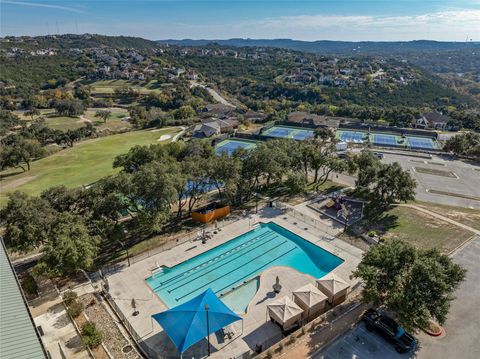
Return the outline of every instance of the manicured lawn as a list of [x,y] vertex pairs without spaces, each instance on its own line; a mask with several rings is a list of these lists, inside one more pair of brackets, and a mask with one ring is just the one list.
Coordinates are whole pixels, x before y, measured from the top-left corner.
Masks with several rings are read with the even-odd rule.
[[114,174],[117,170],[112,168],[112,162],[117,155],[127,152],[133,145],[144,145],[155,143],[164,134],[174,135],[181,130],[177,128],[168,128],[155,131],[136,131],[89,140],[77,144],[72,148],[67,149],[45,158],[36,161],[31,164],[31,170],[27,172],[21,172],[17,169],[10,169],[0,173],[3,178],[1,182],[2,190],[0,198],[0,205],[4,205],[6,201],[6,194],[17,189],[32,195],[38,195],[44,190],[53,186],[64,185],[68,187],[76,187],[91,183],[107,175]]
[[157,88],[160,86],[156,81],[151,81],[147,83],[138,80],[136,81],[130,81],[124,80],[118,79],[120,80],[107,80],[97,81],[87,84],[92,88],[92,92],[98,94],[111,94],[115,92],[115,89],[123,87],[131,87],[137,89],[142,93],[157,92],[161,91]]
[[46,126],[50,128],[62,131],[73,130],[85,126],[85,122],[80,119],[81,118],[75,117],[60,116],[56,117],[47,117],[45,121]]
[[381,236],[387,238],[398,238],[403,239],[420,248],[437,248],[446,253],[450,252],[467,240],[472,237],[472,233],[464,229],[453,224],[448,223],[412,208],[398,206],[391,209],[385,213],[381,219],[370,225],[369,229],[373,229]]
[[110,130],[117,131],[123,129],[132,127],[128,121],[124,121],[123,118],[129,115],[128,110],[119,108],[117,109],[108,109],[111,113],[105,124],[102,119],[95,117],[97,110],[105,110],[103,109],[89,109],[85,112],[84,117],[91,121],[97,128],[100,131],[109,129]]

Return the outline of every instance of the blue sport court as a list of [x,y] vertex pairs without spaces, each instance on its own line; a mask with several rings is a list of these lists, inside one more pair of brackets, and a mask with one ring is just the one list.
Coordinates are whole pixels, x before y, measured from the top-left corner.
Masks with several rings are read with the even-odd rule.
[[383,146],[381,145],[390,146],[397,146],[397,136],[388,134],[383,134],[375,133],[371,136],[373,137],[372,141],[374,145]]
[[224,152],[231,156],[235,151],[236,150],[240,148],[247,149],[254,148],[257,144],[253,141],[244,140],[236,139],[228,139],[223,141],[222,141],[215,146],[215,151],[217,155],[221,155]]
[[337,130],[337,135],[338,139],[344,142],[364,143],[366,136],[368,136],[368,134],[364,132],[358,131]]
[[[191,299],[210,288],[221,298],[225,297],[225,305],[233,304],[233,310],[244,310],[255,294],[258,283],[254,280],[250,280],[272,266],[287,266],[316,278],[322,277],[342,263],[342,259],[272,222],[261,224],[254,229],[208,251],[170,268],[163,268],[145,280],[149,286],[170,309]],[[252,285],[238,286],[248,280]]]
[[299,128],[284,126],[273,126],[262,133],[262,135],[270,137],[281,138],[288,138],[296,140],[304,140],[308,138],[314,137],[314,131],[309,129]]
[[431,138],[420,137],[416,137],[406,136],[407,140],[407,143],[408,147],[416,149],[437,149],[437,147],[435,141]]

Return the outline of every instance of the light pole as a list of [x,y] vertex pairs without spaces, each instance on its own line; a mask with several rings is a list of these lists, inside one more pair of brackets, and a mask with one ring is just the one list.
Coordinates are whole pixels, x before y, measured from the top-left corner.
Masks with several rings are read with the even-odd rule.
[[208,356],[210,356],[211,353],[210,348],[209,330],[209,305],[207,304],[205,305],[206,317],[207,331],[207,335],[208,349],[207,347],[208,352]]
[[[130,260],[127,246],[125,246],[123,242],[119,240],[118,242],[121,244],[122,248],[123,249],[124,249],[126,253],[128,266],[130,266]],[[125,228],[123,232],[126,239],[126,236],[127,238],[128,232]]]

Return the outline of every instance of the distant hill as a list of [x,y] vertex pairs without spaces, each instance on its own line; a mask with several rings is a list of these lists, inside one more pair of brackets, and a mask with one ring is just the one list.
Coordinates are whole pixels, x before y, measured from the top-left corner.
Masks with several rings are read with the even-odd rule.
[[94,34],[84,34],[80,35],[74,34],[67,34],[63,35],[54,35],[30,37],[31,36],[13,37],[6,37],[1,39],[2,47],[6,47],[10,44],[20,48],[30,50],[39,48],[72,49],[76,48],[81,49],[105,46],[115,48],[132,48],[140,50],[158,47],[159,45],[157,42],[137,37],[125,36],[110,36]]
[[224,40],[193,40],[189,39],[179,40],[159,40],[158,43],[183,46],[203,46],[215,43],[224,46],[247,47],[274,47],[314,53],[318,54],[341,55],[349,56],[362,54],[367,55],[382,55],[405,54],[420,51],[424,52],[455,51],[469,49],[476,50],[480,50],[480,42],[442,42],[425,40],[413,41],[391,42],[375,42],[367,41],[357,42],[335,41],[319,40],[321,41],[304,41],[288,39],[248,39],[235,38]]

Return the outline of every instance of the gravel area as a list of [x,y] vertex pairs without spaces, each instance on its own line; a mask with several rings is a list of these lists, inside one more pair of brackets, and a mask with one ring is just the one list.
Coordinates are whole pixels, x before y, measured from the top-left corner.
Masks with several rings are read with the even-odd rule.
[[[78,298],[85,306],[85,312],[89,319],[94,322],[98,329],[103,332],[103,341],[105,345],[115,359],[133,359],[137,358],[140,359],[140,356],[133,349],[128,353],[124,353],[122,350],[125,346],[130,345],[118,328],[114,320],[104,307],[102,303],[99,302],[100,298],[95,297],[94,295],[89,293]],[[91,305],[92,299],[95,299],[95,304]]]

